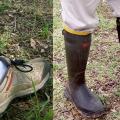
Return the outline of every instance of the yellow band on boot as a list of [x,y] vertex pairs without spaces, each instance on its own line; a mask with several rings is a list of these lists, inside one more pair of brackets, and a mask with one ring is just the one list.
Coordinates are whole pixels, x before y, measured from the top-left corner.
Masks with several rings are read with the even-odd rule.
[[79,35],[87,35],[91,33],[88,32],[76,31],[72,29],[65,25],[64,26],[64,30],[65,30],[70,33],[72,34]]

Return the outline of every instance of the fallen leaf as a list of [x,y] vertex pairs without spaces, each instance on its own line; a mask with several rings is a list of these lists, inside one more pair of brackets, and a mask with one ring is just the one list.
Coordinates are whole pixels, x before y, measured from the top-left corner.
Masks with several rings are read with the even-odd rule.
[[36,41],[35,40],[31,38],[30,41],[31,47],[34,49],[36,49]]

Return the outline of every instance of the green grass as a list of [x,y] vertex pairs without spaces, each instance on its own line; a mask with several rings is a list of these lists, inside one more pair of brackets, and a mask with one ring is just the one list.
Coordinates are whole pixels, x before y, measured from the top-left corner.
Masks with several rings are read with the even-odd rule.
[[4,4],[0,4],[0,13],[2,13],[10,7]]
[[[24,119],[29,120],[34,120],[32,119],[37,120],[48,120],[46,119],[52,120],[53,116],[53,112],[52,107],[49,106],[50,99],[48,95],[45,96],[47,96],[47,100],[43,102],[40,102],[38,98],[37,93],[35,96],[35,100],[32,100],[33,105],[34,107],[29,110],[29,111],[24,114]],[[46,113],[46,107],[48,109]],[[44,110],[45,113],[43,113]]]
[[[49,97],[47,93],[45,93],[47,100],[43,102],[40,102],[40,101],[37,94],[35,86],[34,81],[33,82],[32,80],[33,86],[35,97],[36,98],[32,100],[33,106],[34,106],[33,109],[32,109],[27,113],[25,115],[26,120],[34,120],[32,119],[37,120],[49,120],[47,119],[52,120],[53,116],[53,111],[51,106],[50,108],[48,105],[50,102],[50,95]],[[45,108],[48,107],[49,108],[48,111],[49,112],[45,112]],[[42,112],[44,111],[45,113]]]
[[45,39],[48,38],[49,33],[50,31],[50,27],[49,23],[47,23],[43,25],[41,29],[41,31],[39,31],[39,36]]
[[0,52],[1,52],[5,51],[3,50],[6,49],[8,42],[9,38],[10,40],[10,36],[9,32],[5,32],[5,33],[1,35],[0,40]]

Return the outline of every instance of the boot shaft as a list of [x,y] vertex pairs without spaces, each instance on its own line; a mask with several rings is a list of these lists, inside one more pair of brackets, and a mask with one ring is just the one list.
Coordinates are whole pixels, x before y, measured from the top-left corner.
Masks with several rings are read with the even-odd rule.
[[74,35],[65,31],[63,31],[63,33],[65,41],[66,57],[68,72],[69,79],[70,81],[78,84],[82,84],[85,83],[85,71],[87,63],[89,53],[91,42],[91,34],[90,34],[86,36],[84,36]]

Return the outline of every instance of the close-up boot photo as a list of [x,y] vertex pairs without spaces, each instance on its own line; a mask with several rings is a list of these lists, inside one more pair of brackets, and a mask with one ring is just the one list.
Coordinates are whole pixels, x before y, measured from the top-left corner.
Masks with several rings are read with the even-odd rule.
[[53,94],[52,67],[52,50],[53,18],[52,0],[2,0],[0,3],[0,120],[53,120],[53,100],[52,102]]
[[120,0],[1,0],[0,3],[0,120],[120,120]]
[[62,0],[58,1],[54,0],[53,3],[53,49],[53,74],[54,72],[53,83],[54,91],[53,96],[53,100],[54,120],[120,120],[120,45],[120,6],[119,8],[120,2],[119,0]]

